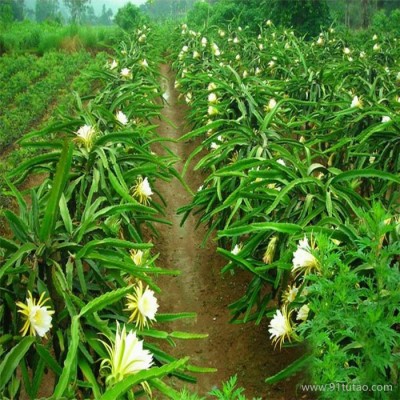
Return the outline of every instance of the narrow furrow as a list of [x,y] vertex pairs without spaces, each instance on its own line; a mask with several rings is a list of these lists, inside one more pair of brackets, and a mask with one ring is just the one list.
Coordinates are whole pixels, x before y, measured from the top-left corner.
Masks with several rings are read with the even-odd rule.
[[[273,353],[268,340],[266,326],[242,325],[229,324],[230,316],[227,306],[246,290],[248,279],[245,273],[222,277],[220,271],[225,262],[216,253],[216,243],[211,239],[203,249],[201,245],[205,232],[202,227],[195,229],[196,217],[190,216],[181,228],[180,223],[181,217],[177,215],[177,209],[191,201],[191,196],[175,178],[171,183],[159,183],[157,188],[167,203],[167,219],[173,222],[172,226],[159,226],[160,237],[154,239],[156,248],[160,254],[159,265],[165,268],[181,270],[181,276],[160,278],[159,284],[162,289],[160,301],[161,312],[178,312],[189,311],[197,313],[197,320],[176,322],[169,329],[203,333],[208,333],[209,337],[201,340],[179,341],[175,349],[168,349],[177,357],[187,355],[191,357],[190,363],[201,366],[217,368],[217,373],[199,374],[197,384],[191,387],[203,395],[236,373],[240,385],[246,387],[246,395],[267,398],[266,387],[264,381],[265,377],[278,371],[282,366],[279,358],[286,353]],[[174,75],[169,66],[165,64],[161,66],[161,74],[166,77],[165,97],[167,101],[162,113],[175,127],[164,121],[159,122],[158,133],[165,138],[177,139],[187,130],[185,116],[187,109],[178,98],[178,94],[174,87]],[[175,167],[180,173],[184,163],[197,144],[192,142],[179,142],[166,145],[181,159]],[[202,183],[201,173],[190,168],[185,178],[192,190],[196,191]],[[278,392],[268,394],[269,399],[281,399],[287,398],[278,387]],[[183,384],[176,382],[178,388]],[[156,151],[162,151],[160,146]]]

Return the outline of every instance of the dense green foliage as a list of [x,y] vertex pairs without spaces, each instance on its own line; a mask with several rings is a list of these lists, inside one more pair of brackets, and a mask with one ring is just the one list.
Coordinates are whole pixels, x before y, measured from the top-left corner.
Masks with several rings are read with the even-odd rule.
[[267,19],[273,20],[275,24],[294,28],[302,34],[314,35],[319,32],[321,27],[326,27],[330,24],[329,10],[325,0],[302,0],[287,2],[283,2],[279,0],[221,0],[212,5],[205,3],[196,3],[194,7],[188,14],[188,23],[195,28],[199,28],[205,25],[210,26],[214,25],[227,27],[229,25],[236,26],[248,27],[254,32],[259,30],[259,26]]
[[144,22],[145,18],[138,7],[130,3],[126,4],[126,5],[119,9],[115,17],[115,23],[123,29],[127,31],[131,31],[138,27],[138,26]]
[[5,52],[10,53],[24,53],[28,52],[43,55],[45,52],[55,50],[63,50],[69,52],[74,52],[83,49],[94,51],[104,50],[112,45],[117,43],[121,40],[123,33],[118,27],[97,27],[70,25],[64,26],[52,21],[47,21],[40,24],[33,23],[29,21],[24,21],[7,27],[0,27],[0,55]]
[[[49,107],[59,95],[61,89],[65,88],[74,76],[88,65],[90,58],[89,54],[81,52],[72,54],[60,53],[46,53],[45,57],[25,56],[14,57],[10,56],[3,56],[0,60],[0,80],[7,81],[7,85],[2,86],[0,90],[0,146],[5,147],[18,139],[36,123],[41,121],[44,115],[49,111]],[[30,74],[25,72],[29,68]]]
[[[172,55],[177,73],[177,85],[190,108],[189,117],[194,129],[181,139],[197,138],[201,141],[187,163],[197,156],[201,156],[195,167],[207,174],[204,183],[187,206],[180,209],[185,218],[191,211],[199,216],[199,222],[207,225],[209,235],[215,231],[219,239],[219,253],[229,261],[222,271],[246,270],[251,278],[246,293],[229,306],[236,322],[253,321],[258,324],[265,318],[287,322],[276,332],[271,322],[270,331],[276,343],[306,341],[310,346],[310,359],[302,358],[279,375],[280,379],[310,363],[314,383],[324,384],[338,380],[347,384],[370,384],[378,382],[392,384],[392,390],[378,395],[385,399],[396,398],[399,333],[399,226],[398,213],[400,156],[398,74],[398,48],[394,39],[368,33],[362,42],[337,33],[332,29],[322,31],[316,40],[308,43],[290,30],[277,28],[268,20],[257,38],[243,29],[206,29],[197,33],[184,24],[177,33],[175,51]],[[330,391],[324,398],[339,398],[337,391]],[[299,319],[300,308],[307,306],[307,315]],[[385,356],[381,357],[375,349],[385,346]]]
[[[161,274],[175,275],[180,272],[155,266],[157,255],[152,253],[153,245],[145,241],[144,227],[157,234],[156,223],[170,223],[163,219],[163,199],[150,190],[157,179],[169,180],[178,174],[171,165],[177,159],[168,151],[165,156],[151,152],[153,143],[161,141],[149,121],[160,116],[162,94],[156,67],[158,60],[151,44],[150,29],[143,27],[141,32],[123,42],[112,60],[99,70],[92,72],[93,78],[102,82],[100,90],[84,101],[76,95],[74,113],[63,115],[49,126],[24,136],[19,142],[22,147],[34,148],[38,145],[49,152],[27,160],[9,172],[6,182],[9,196],[15,199],[18,209],[4,211],[11,233],[10,237],[0,237],[0,275],[2,298],[0,305],[0,327],[2,351],[0,362],[0,392],[2,398],[19,398],[22,386],[30,399],[37,398],[50,369],[55,379],[52,398],[95,398],[99,399],[134,398],[133,390],[139,395],[153,387],[168,398],[178,398],[179,394],[160,379],[172,373],[193,383],[194,377],[184,371],[209,372],[213,369],[187,365],[188,358],[176,360],[160,347],[160,340],[175,346],[175,340],[203,338],[208,335],[182,332],[167,332],[129,318],[126,295],[134,293],[139,297],[142,281],[152,296],[160,291],[154,278]],[[125,362],[119,357],[106,361],[113,351],[108,343],[116,343],[120,333],[118,322],[134,331],[141,341],[139,347],[121,341]],[[41,294],[47,299],[47,305],[54,313],[46,329],[50,337],[44,340],[36,327],[46,322],[28,302],[31,295],[37,300]],[[15,186],[27,177],[41,171],[47,171],[43,181],[29,192],[30,202]],[[136,359],[137,369],[126,376],[127,358],[143,353],[142,344],[155,365]],[[157,324],[196,316],[192,313],[184,312],[179,314],[157,314]],[[25,301],[29,310],[24,319],[21,310]],[[30,327],[29,336],[24,337],[28,332],[21,326]],[[37,316],[37,325],[33,318],[29,312]],[[103,368],[107,361],[111,368]],[[147,39],[139,41],[139,35]]]

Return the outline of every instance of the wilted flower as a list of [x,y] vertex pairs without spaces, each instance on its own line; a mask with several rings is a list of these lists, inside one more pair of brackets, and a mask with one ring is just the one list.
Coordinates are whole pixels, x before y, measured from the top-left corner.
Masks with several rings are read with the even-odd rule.
[[218,109],[215,107],[210,105],[208,108],[208,115],[213,116],[218,115],[219,113]]
[[221,146],[215,142],[213,142],[210,144],[210,148],[211,150],[215,150],[219,148]]
[[299,288],[294,285],[293,286],[289,286],[283,294],[283,299],[285,303],[290,303],[294,301],[297,296],[299,289]]
[[193,93],[189,92],[185,95],[185,102],[188,104],[190,104],[192,100],[192,94]]
[[153,290],[151,290],[147,287],[143,291],[143,285],[141,281],[139,281],[134,290],[134,294],[127,294],[127,307],[126,311],[131,311],[131,314],[129,318],[129,322],[135,322],[136,327],[142,329],[149,326],[149,321],[154,321],[159,306]]
[[379,51],[381,47],[380,46],[378,43],[375,43],[373,47],[373,51]]
[[80,127],[76,133],[77,137],[76,140],[84,145],[88,151],[89,151],[92,146],[94,137],[95,137],[96,133],[95,128],[89,125],[85,125],[81,127]]
[[272,97],[269,101],[268,106],[267,104],[264,108],[264,109],[267,113],[268,112],[275,108],[277,104],[276,100],[273,98]]
[[308,305],[306,304],[304,304],[299,310],[297,314],[296,319],[299,320],[306,321],[308,317],[308,315],[310,310]]
[[134,249],[130,251],[130,256],[132,260],[136,266],[141,266],[143,261],[144,252],[141,250],[136,250]]
[[121,77],[128,79],[128,78],[132,78],[132,74],[130,69],[128,68],[123,68],[120,73]]
[[236,255],[238,255],[240,252],[243,246],[242,244],[236,244],[232,250],[231,249],[231,254]]
[[150,368],[153,363],[153,355],[147,350],[143,349],[143,342],[138,339],[135,332],[132,330],[127,334],[125,324],[121,331],[118,321],[115,339],[111,345],[101,340],[106,349],[109,357],[105,359],[101,362],[100,369],[107,374],[106,383],[111,386],[129,376]]
[[212,104],[213,104],[217,103],[218,99],[215,93],[210,93],[208,96],[208,102]]
[[216,89],[217,87],[215,83],[213,82],[211,82],[208,86],[208,91],[212,91]]
[[311,252],[311,248],[308,241],[307,237],[304,237],[304,239],[300,240],[296,250],[293,254],[293,258],[292,262],[293,264],[292,268],[292,272],[299,272],[303,269],[305,274],[310,273],[313,269],[317,270],[321,269],[317,260]]
[[267,188],[272,190],[281,191],[282,189],[279,185],[278,187],[276,183],[271,183],[267,185]]
[[140,203],[144,204],[148,204],[149,199],[153,193],[152,191],[147,176],[144,180],[142,177],[139,177],[136,182],[136,184],[132,189],[133,193],[133,197],[134,197],[138,198]]
[[286,164],[284,160],[283,159],[279,159],[278,158],[277,163],[283,166],[286,166]]
[[118,64],[118,62],[114,59],[109,66],[110,70],[115,70],[113,69],[117,68]]
[[126,115],[121,111],[119,111],[116,113],[116,117],[117,121],[123,125],[126,125],[128,123],[128,119]]
[[44,305],[50,298],[44,298],[45,292],[42,293],[37,304],[35,298],[34,300],[30,291],[28,291],[28,296],[26,300],[26,304],[19,301],[15,304],[21,309],[17,311],[22,314],[25,322],[20,332],[24,337],[29,331],[29,335],[34,336],[46,337],[46,333],[49,331],[52,326],[51,323],[52,319],[51,315],[54,314],[54,310],[49,310],[50,307]]
[[273,261],[275,255],[277,240],[278,242],[278,238],[277,236],[273,236],[269,242],[263,257],[263,262],[266,264],[271,264]]
[[281,310],[277,310],[274,316],[269,325],[269,333],[271,334],[270,338],[275,344],[279,343],[281,347],[286,337],[290,342],[292,335],[293,331],[293,327],[290,320],[290,314],[293,312],[291,311],[288,313],[286,305],[282,307],[282,312]]
[[147,60],[145,59],[139,62],[139,63],[141,67],[146,68],[149,66]]
[[351,104],[351,108],[362,108],[363,104],[361,98],[357,97],[359,96],[354,96]]
[[212,43],[211,47],[212,51],[212,53],[216,56],[220,56],[221,53],[217,44],[216,43]]

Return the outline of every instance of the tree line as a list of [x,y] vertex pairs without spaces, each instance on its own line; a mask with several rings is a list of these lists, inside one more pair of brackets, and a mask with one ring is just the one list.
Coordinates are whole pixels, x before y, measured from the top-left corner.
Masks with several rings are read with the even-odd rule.
[[[66,20],[73,23],[85,23],[95,25],[111,25],[113,22],[113,11],[104,4],[100,15],[96,15],[90,0],[38,0],[34,1],[16,0],[0,0],[0,22],[5,23],[15,21],[21,21],[26,18],[40,22],[47,20],[55,21],[60,23]],[[61,6],[64,6],[69,14],[65,14]]]

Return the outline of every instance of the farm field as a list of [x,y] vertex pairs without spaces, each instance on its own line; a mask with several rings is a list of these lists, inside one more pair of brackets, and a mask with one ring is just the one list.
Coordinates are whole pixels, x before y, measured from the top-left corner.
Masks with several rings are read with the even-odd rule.
[[143,398],[192,400],[209,399],[399,399],[400,331],[399,211],[400,157],[400,74],[398,37],[370,31],[359,37],[331,26],[312,39],[265,20],[257,33],[240,26],[198,28],[186,23],[163,26],[142,23],[102,54],[93,55],[85,51],[6,54],[0,57],[0,144],[10,159],[3,167],[0,182],[0,217],[3,224],[0,239],[0,397],[7,399],[126,399]]

